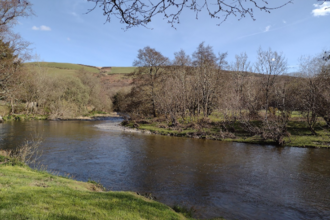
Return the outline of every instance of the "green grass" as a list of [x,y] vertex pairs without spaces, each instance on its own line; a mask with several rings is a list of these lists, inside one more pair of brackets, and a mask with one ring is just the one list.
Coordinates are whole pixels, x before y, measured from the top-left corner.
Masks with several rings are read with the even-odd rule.
[[5,115],[3,118],[4,121],[16,121],[33,120],[47,120],[48,118],[47,116],[43,115],[24,114],[14,114],[12,115]]
[[[65,63],[45,62],[28,62],[30,63],[25,63],[26,66],[38,66],[45,67],[47,68],[47,72],[48,74],[57,75],[69,75],[76,74],[76,71],[81,69],[82,68],[83,68],[87,71],[93,73],[100,73],[100,71],[98,68],[94,67],[85,66],[77,64]],[[111,71],[106,73],[109,74],[128,74],[133,72],[137,68],[135,67],[111,67]]]
[[31,65],[45,67],[53,69],[59,69],[64,71],[66,70],[67,73],[69,69],[69,72],[78,70],[82,68],[84,68],[86,71],[94,73],[99,73],[99,69],[98,69],[95,67],[91,67],[83,66],[78,64],[64,63],[46,62],[32,62],[24,64],[27,65]]
[[[53,175],[46,172],[33,170],[24,165],[20,164],[13,165],[7,158],[0,156],[0,211],[1,220],[40,219],[96,219],[100,220],[105,219],[174,219],[187,219],[184,215],[177,213],[172,209],[165,205],[158,202],[147,199],[132,192],[105,192],[100,189],[98,185],[94,183],[80,182],[74,180]],[[6,160],[7,164],[1,164]]]
[[303,117],[301,113],[297,111],[293,111],[291,115],[292,118],[299,118]]

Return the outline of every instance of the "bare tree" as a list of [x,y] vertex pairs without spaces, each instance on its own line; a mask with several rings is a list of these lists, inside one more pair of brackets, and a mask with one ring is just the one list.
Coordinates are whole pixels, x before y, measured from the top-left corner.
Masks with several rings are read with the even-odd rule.
[[258,135],[265,140],[270,139],[280,145],[284,144],[284,137],[290,135],[287,131],[287,125],[289,121],[290,111],[277,100],[286,98],[286,90],[284,84],[276,84],[278,76],[282,75],[285,73],[287,65],[286,61],[283,55],[269,49],[264,51],[259,47],[258,54],[258,59],[255,65],[255,72],[259,74],[257,81],[260,87],[259,92],[260,96],[255,94],[258,98],[262,108],[264,111],[264,116],[261,117],[261,125],[254,123],[249,120],[241,119],[244,128],[252,134]]
[[269,6],[267,1],[261,0],[236,0],[238,1],[222,0],[215,1],[209,0],[204,0],[200,2],[196,0],[172,0],[168,1],[164,0],[150,1],[132,0],[115,0],[111,1],[101,0],[87,0],[95,3],[95,7],[90,10],[90,11],[94,10],[97,6],[101,7],[103,11],[103,15],[106,16],[106,21],[110,22],[113,17],[119,19],[121,23],[125,24],[127,28],[138,26],[147,26],[152,21],[153,17],[159,14],[163,15],[167,22],[173,26],[180,23],[180,17],[184,11],[189,10],[193,11],[196,15],[197,20],[199,13],[206,11],[211,18],[215,18],[220,20],[220,24],[228,19],[228,17],[233,16],[237,17],[240,21],[242,18],[249,17],[254,20],[254,10],[259,10],[268,13],[276,9],[283,7],[288,4],[293,2],[293,0],[288,0],[285,4],[274,6]]
[[0,3],[0,33],[6,31],[15,24],[17,23],[17,18],[20,17],[27,17],[33,14],[32,7],[32,5],[29,0],[1,0]]
[[28,47],[31,44],[28,42],[23,40],[19,34],[12,32],[12,27],[18,23],[18,18],[30,16],[34,14],[32,10],[32,4],[27,0],[1,0],[0,3],[0,40],[6,42],[10,42],[11,47],[14,48],[14,54],[19,55],[19,59],[23,60],[30,58]]
[[318,115],[324,119],[326,123],[328,128],[330,128],[330,64],[327,64],[322,67],[320,72],[317,77],[318,91],[316,111],[317,111]]
[[198,84],[199,101],[198,102],[198,114],[203,110],[204,117],[207,117],[211,112],[213,100],[215,96],[217,86],[220,79],[220,75],[217,70],[221,67],[216,64],[219,60],[214,53],[211,46],[205,46],[203,41],[197,48],[197,50],[193,54],[193,65],[195,68],[197,79],[196,83]]
[[147,47],[144,48],[139,50],[138,53],[137,60],[133,61],[133,65],[139,67],[137,71],[138,74],[145,74],[149,75],[147,84],[150,86],[150,97],[152,105],[152,113],[155,118],[156,116],[156,100],[155,95],[156,83],[156,79],[163,68],[167,66],[169,62],[168,58],[165,57],[159,52],[154,49],[147,46]]
[[32,6],[29,1],[7,0],[1,0],[0,3],[0,91],[2,99],[6,98],[11,100],[12,106],[15,99],[14,95],[14,91],[18,88],[17,80],[14,80],[14,75],[17,75],[20,70],[20,62],[29,58],[29,48],[28,50],[29,43],[23,40],[22,39],[19,34],[16,34],[11,31],[11,28],[16,24],[19,17],[25,17],[29,16],[33,14],[31,7]]
[[186,117],[187,110],[188,88],[188,76],[191,71],[191,66],[192,62],[190,56],[186,54],[183,50],[178,51],[180,52],[175,53],[175,58],[172,65],[172,69],[171,70],[177,79],[178,79],[181,91],[180,97],[180,101],[182,106],[181,114],[182,118]]
[[[323,108],[324,103],[321,100],[322,97],[318,97],[324,92],[320,90],[320,85],[323,84],[317,76],[322,72],[324,65],[325,61],[319,56],[312,57],[308,56],[303,56],[300,60],[300,72],[299,76],[301,77],[300,84],[300,88],[299,88],[301,95],[300,99],[301,103],[300,109],[306,120],[308,126],[313,135],[317,135],[316,130],[315,132],[315,127],[318,121],[318,110],[321,114],[326,104]],[[326,90],[326,87],[322,88]],[[327,96],[323,96],[324,98]]]
[[244,87],[247,80],[248,72],[252,72],[252,69],[248,60],[248,57],[246,53],[241,53],[240,55],[236,55],[235,58],[235,62],[231,64],[230,71],[231,69],[231,79],[233,83],[232,89],[234,90],[233,93],[234,94],[232,106],[235,110],[239,110],[239,114],[241,115],[243,106]]
[[323,59],[326,61],[330,60],[330,51],[325,51],[324,54]]
[[300,110],[305,117],[308,126],[312,134],[316,135],[315,127],[318,122],[318,117],[322,117],[326,122],[328,127],[330,127],[330,94],[329,96],[330,83],[329,79],[330,73],[330,62],[324,54],[319,54],[313,57],[306,56],[301,57],[300,64],[300,85],[299,90],[301,94],[300,100],[301,100]]
[[264,51],[260,48],[259,47],[258,54],[258,60],[256,64],[255,65],[255,72],[263,75],[264,80],[262,82],[262,87],[264,91],[264,96],[265,100],[264,104],[265,114],[265,121],[267,121],[268,114],[269,108],[269,102],[271,89],[275,83],[275,79],[280,75],[284,74],[287,69],[287,63],[283,55],[271,50],[270,47],[268,50]]

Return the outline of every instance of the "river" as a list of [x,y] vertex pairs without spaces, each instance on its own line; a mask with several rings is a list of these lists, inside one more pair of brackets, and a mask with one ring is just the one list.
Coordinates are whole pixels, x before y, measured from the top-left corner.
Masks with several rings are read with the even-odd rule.
[[42,135],[43,139],[42,145],[43,153],[40,161],[48,170],[62,174],[68,173],[78,180],[86,181],[90,179],[98,181],[108,189],[118,191],[131,191],[143,193],[151,193],[159,201],[171,206],[176,204],[195,209],[195,218],[205,218],[222,217],[229,219],[330,219],[330,150],[318,149],[267,146],[163,136],[132,133],[103,129],[101,125],[118,122],[116,118],[105,121],[36,121],[4,123],[0,125],[0,148],[6,149],[21,145],[24,140],[36,134]]

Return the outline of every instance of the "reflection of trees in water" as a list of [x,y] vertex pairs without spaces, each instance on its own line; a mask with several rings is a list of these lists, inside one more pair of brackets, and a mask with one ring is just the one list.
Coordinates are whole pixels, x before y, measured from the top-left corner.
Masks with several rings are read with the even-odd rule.
[[300,203],[306,204],[306,211],[323,213],[320,216],[330,216],[330,168],[330,151],[327,149],[312,149],[308,148],[310,149],[305,149],[305,153],[302,157],[301,163],[299,165],[299,170],[294,174],[292,178],[296,179],[296,183],[297,195]]
[[24,141],[27,137],[27,133],[31,133],[31,127],[26,123],[13,122],[10,122],[6,123],[0,124],[1,129],[0,144],[0,148],[3,149],[12,149],[22,145]]
[[212,192],[226,191],[226,184],[231,184],[227,181],[237,178],[235,172],[232,172],[232,177],[229,178],[230,172],[226,171],[225,167],[231,167],[236,168],[237,160],[234,159],[235,155],[229,147],[223,146],[227,144],[221,142],[158,136],[145,136],[143,145],[148,146],[144,148],[143,160],[139,159],[135,161],[134,172],[139,173],[138,181],[139,187],[146,192],[152,193],[161,198],[163,202],[179,203],[183,202],[189,206],[197,205],[207,207],[210,203],[213,196]]
[[[326,156],[320,157],[316,154],[323,154],[311,149],[289,148],[226,143],[220,142],[178,138],[153,136],[145,138],[145,155],[142,166],[136,167],[136,172],[140,173],[141,185],[146,192],[154,193],[167,203],[182,202],[188,206],[194,206],[203,213],[222,213],[228,217],[234,218],[247,216],[256,217],[254,210],[258,209],[267,211],[259,211],[258,215],[268,219],[271,215],[277,218],[285,218],[285,212],[289,216],[297,216],[301,217],[308,216],[312,218],[318,216],[317,211],[324,212],[326,206],[329,202],[330,188],[326,185],[329,181],[329,170],[324,169],[320,172],[319,167],[314,162],[320,158],[330,158],[330,152]],[[302,178],[301,173],[306,173],[302,168],[315,174]],[[324,160],[318,164],[325,168],[326,164],[330,165],[328,159]],[[315,152],[311,159],[308,151]],[[241,211],[233,214],[233,209]],[[306,157],[311,161],[306,164]]]
[[0,125],[0,149],[9,149],[17,147],[22,145],[25,140],[30,140],[37,136],[41,136],[43,138],[52,137],[64,138],[75,137],[82,140],[87,136],[92,136],[97,133],[97,130],[89,129],[85,129],[87,128],[83,125],[89,122],[79,121],[74,121],[70,122],[64,121],[28,121],[24,122],[7,122]]

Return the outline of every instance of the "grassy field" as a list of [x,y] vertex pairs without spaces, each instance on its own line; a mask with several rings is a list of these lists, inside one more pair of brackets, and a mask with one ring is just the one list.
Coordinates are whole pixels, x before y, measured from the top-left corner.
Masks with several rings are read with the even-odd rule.
[[99,69],[95,67],[88,67],[77,64],[65,63],[46,62],[31,62],[29,63],[24,64],[27,65],[31,65],[36,66],[47,67],[51,72],[56,71],[64,72],[65,73],[69,73],[74,72],[82,68],[84,68],[86,71],[94,73],[99,73]]
[[[25,63],[25,65],[30,66],[35,66],[46,67],[48,71],[48,73],[53,74],[57,73],[60,74],[73,74],[78,70],[82,68],[83,68],[87,71],[93,73],[100,73],[100,69],[96,67],[86,66],[77,64],[65,63],[45,62],[28,62],[30,63]],[[108,71],[105,73],[110,74],[128,74],[133,72],[137,68],[135,67],[111,67],[111,71]]]
[[165,205],[138,195],[132,192],[109,192],[102,191],[102,187],[94,182],[80,182],[71,179],[50,174],[44,171],[36,171],[17,161],[0,155],[0,220],[44,219],[96,219],[101,220],[118,219],[122,220],[126,219],[130,220],[135,219],[183,219],[192,219],[186,217],[182,214],[177,212]]

